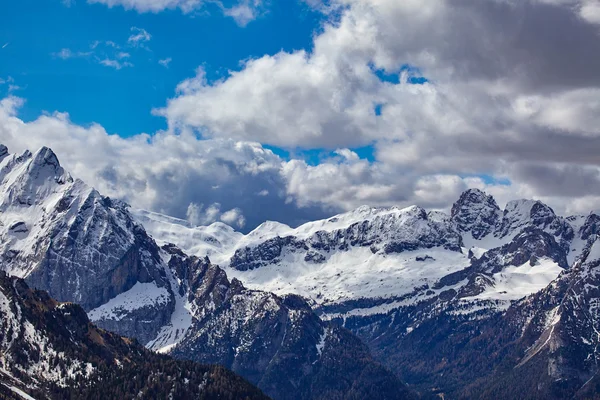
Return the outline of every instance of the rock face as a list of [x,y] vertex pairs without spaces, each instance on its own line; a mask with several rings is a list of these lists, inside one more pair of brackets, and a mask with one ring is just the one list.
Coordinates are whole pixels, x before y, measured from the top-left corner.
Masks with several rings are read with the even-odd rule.
[[[384,331],[383,327],[394,317],[386,316],[368,326],[356,327],[364,333],[373,335],[372,345],[381,349],[380,357],[387,358],[387,364],[403,372],[406,379],[428,391],[434,388],[453,398],[594,398],[600,390],[597,347],[600,343],[597,332],[600,327],[598,308],[600,301],[600,241],[592,238],[577,263],[560,275],[558,279],[536,293],[514,303],[504,312],[484,317],[457,313],[452,308],[432,315],[402,335],[401,339],[393,338],[391,334],[374,339],[376,335]],[[406,330],[399,324],[396,333]],[[396,322],[402,318],[402,314],[396,314]],[[374,327],[379,327],[379,331],[371,332]]]
[[[6,155],[0,163],[0,267],[13,275],[25,278],[32,286],[47,291],[60,301],[78,302],[87,310],[100,306],[121,293],[130,289],[138,282],[151,282],[170,291],[162,266],[158,247],[146,234],[143,228],[131,218],[123,203],[101,196],[97,191],[78,180],[74,180],[60,165],[54,153],[49,148],[42,148],[34,154],[27,151],[20,155]],[[121,319],[122,333],[131,333],[134,327],[142,321],[152,321],[144,333],[137,336],[144,342],[156,335],[158,327],[167,319],[173,308],[172,296],[160,310],[153,310],[153,315],[142,312],[132,312]]]
[[233,398],[268,399],[260,391],[239,377],[219,367],[211,367],[188,362],[179,362],[151,353],[136,342],[100,329],[91,324],[82,308],[72,303],[60,303],[48,296],[46,292],[31,290],[22,279],[9,277],[0,271],[0,340],[2,371],[0,375],[0,393],[3,398],[26,398],[27,393],[39,398],[63,399],[68,398],[78,399],[90,398],[117,399],[139,397],[152,398]]
[[[229,280],[226,273],[207,258],[189,257],[174,245],[159,246],[133,218],[126,204],[104,197],[81,181],[73,179],[61,166],[51,149],[43,148],[34,154],[26,152],[21,155],[5,155],[0,162],[0,267],[8,273],[23,278],[33,287],[46,290],[60,301],[78,302],[96,325],[137,339],[151,349],[172,354],[179,358],[223,365],[236,371],[276,399],[313,399],[352,398],[405,399],[413,395],[394,375],[371,358],[368,348],[348,330],[322,321],[299,295],[281,297],[268,292],[246,289],[238,279]],[[223,225],[201,233],[199,237],[211,241],[211,245],[200,247],[214,249],[239,235]],[[387,390],[378,389],[382,383]]]
[[451,210],[451,217],[459,231],[464,233],[470,232],[474,239],[480,239],[494,232],[498,223],[502,217],[502,213],[494,198],[477,189],[471,189],[464,192],[453,206]]

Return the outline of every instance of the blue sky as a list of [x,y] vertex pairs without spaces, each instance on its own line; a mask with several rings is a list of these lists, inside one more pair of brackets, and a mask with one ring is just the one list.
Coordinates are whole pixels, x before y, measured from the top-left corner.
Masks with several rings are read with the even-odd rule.
[[[0,47],[7,44],[0,52],[0,78],[12,77],[19,88],[14,94],[28,99],[19,115],[25,120],[35,118],[43,111],[69,112],[72,122],[80,124],[99,123],[110,133],[129,136],[143,132],[150,133],[167,126],[164,118],[151,115],[151,109],[165,106],[166,99],[174,96],[176,84],[193,75],[197,66],[204,66],[209,80],[219,79],[226,75],[228,70],[240,69],[240,61],[282,51],[310,49],[313,33],[318,30],[322,20],[321,14],[296,1],[277,1],[272,3],[267,11],[243,28],[231,18],[223,15],[215,5],[208,4],[203,9],[190,15],[177,10],[168,10],[158,13],[140,13],[119,7],[109,8],[101,4],[89,4],[82,0],[75,1],[68,6],[61,0],[18,0],[4,3],[0,19]],[[113,55],[119,52],[127,52],[133,67],[115,68],[98,64],[92,55],[63,59],[54,55],[64,49],[83,53],[90,52],[95,41],[116,43],[120,49],[109,49]],[[127,40],[132,34],[132,26],[146,30],[152,36],[143,48],[129,46]],[[170,58],[168,68],[158,62]]]

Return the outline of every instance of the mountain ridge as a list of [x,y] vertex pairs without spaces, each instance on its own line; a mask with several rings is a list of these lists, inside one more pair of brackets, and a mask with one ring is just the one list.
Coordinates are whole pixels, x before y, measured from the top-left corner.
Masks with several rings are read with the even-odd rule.
[[[344,328],[328,325],[300,298],[280,297],[266,291],[248,290],[239,280],[227,278],[226,273],[207,258],[190,257],[175,246],[159,246],[134,219],[125,203],[105,197],[81,181],[70,177],[51,150],[43,148],[34,153],[26,152],[19,155],[5,155],[0,162],[0,265],[3,270],[26,279],[33,287],[45,290],[63,302],[68,301],[80,303],[95,324],[124,336],[134,337],[153,350],[174,354],[179,358],[224,365],[260,386],[267,394],[278,399],[352,398],[375,397],[377,382],[385,382],[389,390],[382,398],[395,399],[412,398],[412,393],[395,375],[375,361],[361,341]],[[324,332],[335,332],[331,337],[344,338],[345,346],[330,346]],[[219,338],[202,349],[202,331]],[[220,224],[213,234],[228,234],[228,228]],[[282,331],[270,326],[276,320],[284,322]],[[347,356],[353,351],[362,355],[357,358]],[[299,369],[292,359],[300,360],[303,368]],[[265,304],[273,305],[271,312],[265,312]],[[326,357],[328,368],[319,367]],[[271,340],[273,346],[261,346],[267,340]],[[299,336],[284,333],[289,331],[300,332]],[[256,343],[245,348],[243,343]],[[267,364],[255,360],[271,360]],[[306,385],[299,389],[299,381]]]
[[[600,331],[599,309],[592,305],[599,301],[600,293],[566,282],[586,280],[577,272],[582,268],[593,278],[600,267],[592,258],[600,255],[597,235],[600,230],[600,216],[592,210],[588,215],[561,217],[539,200],[511,200],[502,211],[492,197],[477,189],[470,189],[462,194],[450,213],[428,212],[418,207],[380,209],[365,207],[326,219],[287,229],[275,223],[265,224],[279,227],[271,234],[251,233],[239,239],[237,245],[218,254],[225,271],[251,288],[265,288],[281,295],[290,293],[305,296],[322,318],[349,329],[367,343],[379,361],[391,368],[424,394],[445,395],[452,397],[481,398],[522,396],[526,398],[561,398],[584,395],[599,391],[594,353],[600,339],[589,332]],[[440,225],[440,229],[430,230],[421,241],[418,232]],[[590,304],[584,313],[576,304],[582,300]],[[579,333],[585,338],[584,345],[571,337]],[[555,308],[568,301],[572,303],[569,309]],[[382,215],[391,219],[381,224],[375,223]],[[557,292],[555,287],[574,288],[574,294],[565,289]],[[590,277],[592,287],[599,285]]]

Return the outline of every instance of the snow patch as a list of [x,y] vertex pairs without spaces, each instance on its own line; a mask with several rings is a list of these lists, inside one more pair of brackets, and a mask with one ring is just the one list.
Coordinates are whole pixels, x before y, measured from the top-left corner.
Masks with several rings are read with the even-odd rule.
[[169,300],[169,293],[167,289],[163,287],[158,287],[155,282],[143,283],[137,282],[131,289],[118,295],[104,304],[88,312],[89,319],[93,321],[110,320],[120,321],[132,311],[147,307],[155,307],[167,304]]
[[160,353],[167,353],[182,340],[192,324],[192,306],[187,299],[186,295],[180,295],[177,289],[180,284],[170,269],[167,267],[165,268],[172,289],[175,296],[175,308],[171,316],[170,322],[162,328],[155,339],[145,345],[147,347]]
[[533,266],[528,262],[518,266],[508,266],[501,272],[497,273],[492,276],[494,284],[482,293],[476,296],[465,298],[465,300],[475,299],[476,300],[488,300],[492,299],[505,300],[516,300],[537,292],[544,288],[557,277],[564,270],[550,258],[542,258]]

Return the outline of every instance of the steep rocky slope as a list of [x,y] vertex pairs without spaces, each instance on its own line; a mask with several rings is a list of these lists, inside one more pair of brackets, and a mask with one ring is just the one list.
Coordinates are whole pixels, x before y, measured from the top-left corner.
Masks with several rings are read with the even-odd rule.
[[149,314],[146,309],[132,309],[121,318],[121,334],[134,334],[144,343],[157,334],[158,328],[167,322],[174,307],[174,296],[164,273],[158,247],[146,234],[143,228],[132,220],[123,203],[104,197],[81,181],[73,179],[60,165],[55,154],[49,148],[42,148],[33,154],[27,151],[19,155],[10,155],[5,151],[0,160],[0,266],[10,274],[24,278],[35,287],[47,291],[60,301],[76,302],[88,311],[105,303],[117,295],[130,289],[139,282],[154,286],[167,292],[160,302],[151,298],[153,309]]
[[0,395],[9,398],[41,398],[62,399],[93,398],[116,399],[139,397],[146,398],[185,398],[267,399],[260,391],[239,377],[220,367],[210,367],[183,361],[176,361],[150,352],[136,342],[100,329],[91,324],[82,308],[72,303],[59,303],[43,292],[30,289],[22,279],[7,276],[4,272],[0,272],[0,360],[1,366]]

